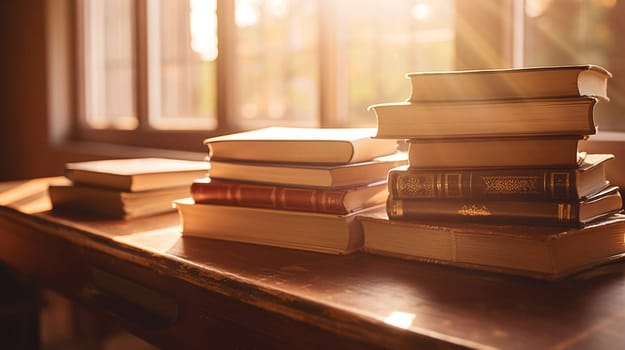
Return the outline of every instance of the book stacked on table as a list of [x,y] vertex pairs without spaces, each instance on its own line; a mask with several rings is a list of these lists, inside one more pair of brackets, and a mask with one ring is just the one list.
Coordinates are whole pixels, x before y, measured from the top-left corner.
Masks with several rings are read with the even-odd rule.
[[[621,210],[622,202],[618,187],[610,185],[605,173],[605,164],[614,158],[609,154],[587,154],[579,150],[579,141],[595,133],[594,107],[601,100],[607,100],[607,82],[611,74],[599,66],[585,65],[514,69],[407,74],[412,84],[409,101],[371,106],[378,119],[377,138],[408,139],[409,165],[391,170],[388,181],[389,193],[385,215],[365,218],[365,250],[423,260],[489,269],[504,269],[521,273],[555,276],[623,254],[624,250],[607,243],[609,249],[591,254],[577,254],[580,260],[569,259],[575,250],[560,251],[560,242],[589,243],[581,239],[561,240],[555,238],[576,237],[596,226],[611,234],[595,235],[614,242],[615,235],[624,233],[622,219],[612,216]],[[421,242],[431,236],[431,245]]]
[[192,198],[175,202],[182,219],[183,235],[204,237],[339,254],[361,249],[363,238],[359,223],[354,220],[358,214],[384,205],[388,195],[386,182],[388,170],[407,163],[406,153],[397,153],[397,141],[372,139],[376,131],[372,128],[353,128],[335,129],[274,127],[238,133],[207,139],[211,169],[207,177],[194,181],[191,186]]
[[172,203],[175,199],[189,197],[189,183],[198,178],[205,177],[208,171],[208,163],[204,161],[194,161],[160,158],[133,158],[129,159],[114,159],[67,163],[65,167],[65,180],[50,184],[48,191],[54,210],[92,214],[96,217],[119,219],[129,219],[157,214],[175,210]]

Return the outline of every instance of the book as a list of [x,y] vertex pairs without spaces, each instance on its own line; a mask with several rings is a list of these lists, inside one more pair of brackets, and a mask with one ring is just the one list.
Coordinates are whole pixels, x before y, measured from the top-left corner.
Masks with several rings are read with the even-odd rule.
[[424,199],[396,199],[389,195],[387,202],[387,211],[389,218],[396,219],[458,220],[467,221],[496,222],[514,222],[574,226],[582,226],[607,215],[618,212],[622,209],[622,200],[617,186],[612,186],[581,200],[557,201],[496,200],[477,200],[455,199],[436,200]]
[[597,102],[596,97],[579,97],[577,98],[544,98],[516,100],[468,101],[413,103],[401,102],[372,105],[368,108],[376,114],[378,127],[377,138],[403,139],[473,137],[533,136],[546,135],[590,135],[596,132],[593,117],[594,107]]
[[430,263],[552,280],[560,279],[595,266],[625,258],[625,246],[622,241],[625,234],[625,215],[616,214],[582,228],[571,228],[554,226],[522,225],[506,225],[467,223],[460,224],[395,220],[389,219],[383,210],[359,216],[364,232],[364,244],[363,248],[365,252]]
[[409,168],[405,166],[392,169],[389,173],[388,180],[389,193],[395,199],[461,199],[482,200],[503,199],[526,200],[565,200],[582,199],[607,187],[609,183],[606,177],[605,163],[614,158],[612,154],[588,154],[578,168],[543,167],[539,168],[483,168],[431,169]]
[[375,183],[337,189],[323,189],[249,183],[208,178],[196,179],[191,186],[191,195],[196,203],[201,203],[244,206],[277,209],[339,214],[345,214],[373,206],[384,204],[388,195],[386,181],[379,181]]
[[362,229],[356,218],[357,214],[365,211],[342,215],[270,209],[206,204],[197,204],[190,198],[175,201],[175,205],[179,212],[181,219],[183,237],[187,236],[208,238],[264,245],[332,254],[348,254],[362,247],[363,240]]
[[75,184],[68,181],[51,183],[48,187],[48,191],[54,210],[65,210],[96,215],[103,218],[122,219],[130,219],[162,213],[176,210],[171,203],[176,199],[189,197],[189,185],[136,192],[129,192],[101,187]]
[[573,65],[571,66],[552,66],[505,69],[471,70],[439,72],[417,72],[409,73],[405,76],[410,80],[411,91],[408,100],[413,102],[420,101],[480,100],[497,99],[510,99],[552,97],[596,96],[607,100],[607,82],[613,75],[604,68],[596,65]]
[[378,157],[392,154],[397,151],[397,141],[391,140],[372,139],[376,132],[375,128],[306,128],[284,127],[272,127],[220,136],[207,139],[203,142],[209,147],[210,160],[262,161],[267,162],[290,163],[345,164],[367,161]]
[[319,188],[332,188],[349,187],[361,184],[368,184],[386,179],[389,170],[398,166],[407,164],[407,157],[406,153],[399,152],[393,155],[376,158],[370,161],[343,165],[308,165],[288,163],[273,163],[221,161],[212,160],[209,176],[214,179],[222,179],[258,183],[277,184],[287,186],[295,186]]
[[502,138],[496,137],[490,138],[428,139],[415,139],[408,142],[409,165],[414,168],[448,168],[479,167],[528,167],[547,166],[576,167],[583,158],[578,152],[579,136],[562,136],[558,137],[512,137]]
[[65,167],[65,176],[76,183],[93,185],[117,189],[125,191],[143,191],[161,188],[188,185],[196,178],[207,176],[209,165],[207,161],[193,161],[159,158],[133,158],[129,159],[115,159],[67,163]]

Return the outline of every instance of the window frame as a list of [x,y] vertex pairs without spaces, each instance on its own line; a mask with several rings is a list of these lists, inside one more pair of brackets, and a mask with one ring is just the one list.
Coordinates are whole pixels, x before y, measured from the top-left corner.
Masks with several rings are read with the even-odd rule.
[[[91,129],[86,122],[85,96],[84,55],[83,37],[84,33],[84,0],[72,1],[73,8],[71,21],[74,29],[73,46],[75,66],[74,78],[75,111],[72,123],[72,139],[79,141],[120,144],[139,147],[170,148],[188,151],[198,151],[202,149],[202,142],[205,138],[240,130],[229,121],[228,117],[237,113],[235,88],[237,70],[233,58],[236,54],[236,35],[229,35],[226,41],[224,33],[236,33],[234,0],[217,0],[218,56],[216,60],[217,78],[217,102],[216,111],[217,127],[213,129],[191,130],[159,129],[151,127],[148,122],[150,113],[158,110],[150,90],[154,85],[149,83],[150,71],[154,69],[150,59],[150,41],[156,36],[148,34],[150,30],[155,30],[148,14],[150,10],[150,0],[136,0],[135,17],[136,29],[135,51],[136,61],[136,114],[138,121],[138,128],[131,130],[107,129]],[[320,66],[319,87],[320,91],[319,106],[319,126],[328,127],[343,127],[348,126],[346,118],[346,105],[343,101],[346,87],[339,85],[345,75],[345,69],[341,67],[339,58],[344,55],[335,35],[338,21],[339,21],[334,0],[320,0],[317,21],[324,23],[319,25],[319,54]]]
[[[82,71],[84,50],[82,46],[83,26],[83,0],[68,0],[71,14],[69,21],[72,29],[71,47],[74,66],[71,94],[74,102],[69,137],[75,141],[106,143],[141,147],[168,148],[189,151],[203,151],[202,141],[208,137],[241,130],[229,122],[228,116],[237,114],[236,85],[236,60],[232,59],[236,54],[236,35],[229,35],[225,41],[223,33],[236,33],[234,0],[217,0],[218,31],[217,84],[217,103],[216,108],[217,128],[197,130],[167,130],[151,128],[148,124],[148,115],[158,107],[150,96],[149,72],[152,68],[148,59],[150,22],[148,15],[151,0],[136,0],[136,26],[137,38],[135,47],[137,60],[136,83],[138,128],[133,130],[93,129],[85,124],[84,76]],[[470,2],[456,1],[457,16],[456,20],[455,63],[456,69],[468,69],[486,67],[518,67],[523,65],[523,19],[522,12],[524,0],[475,0]],[[334,0],[319,0],[318,22],[319,38],[319,106],[319,127],[349,127],[347,99],[347,71],[344,58],[346,54],[345,34],[340,28],[342,19]],[[493,50],[485,56],[465,43],[470,41],[477,41]],[[488,26],[502,30],[476,31],[468,27],[465,18],[471,18],[473,23],[479,21],[481,27]],[[472,40],[462,40],[468,37]]]

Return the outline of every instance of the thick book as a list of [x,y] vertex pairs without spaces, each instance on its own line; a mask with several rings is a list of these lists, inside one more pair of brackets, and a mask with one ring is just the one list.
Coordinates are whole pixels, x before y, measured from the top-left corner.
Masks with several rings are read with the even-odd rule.
[[521,225],[505,225],[466,223],[462,224],[395,220],[389,219],[383,211],[369,214],[358,217],[364,229],[364,252],[396,257],[423,262],[546,279],[559,279],[589,268],[621,259],[625,256],[625,246],[622,241],[625,234],[625,215],[616,214],[582,228],[569,228],[553,226]]
[[407,154],[400,152],[393,155],[380,157],[370,161],[343,165],[309,165],[289,163],[273,163],[221,161],[211,160],[210,178],[249,182],[275,184],[287,186],[296,186],[320,188],[332,188],[349,187],[361,184],[368,184],[386,179],[389,170],[398,166],[407,164]]
[[533,200],[575,200],[584,198],[597,192],[607,187],[609,183],[606,177],[605,166],[606,162],[614,158],[612,154],[588,154],[577,168],[546,167],[536,168],[469,168],[447,169],[430,169],[410,168],[404,166],[393,169],[389,172],[388,185],[390,195],[395,199],[453,199],[490,200],[494,199]]
[[183,236],[199,237],[264,245],[332,254],[348,254],[361,248],[363,241],[362,229],[359,222],[355,220],[358,213],[367,212],[361,211],[345,215],[328,214],[294,211],[194,203],[192,198],[175,201],[175,205],[179,212],[181,220]]
[[56,182],[49,185],[48,191],[54,210],[75,212],[91,214],[98,217],[116,219],[130,219],[167,212],[176,210],[171,203],[175,200],[189,196],[189,185],[137,192],[129,192],[101,187],[73,184],[69,182]]
[[395,153],[397,149],[397,142],[393,140],[372,139],[376,132],[375,128],[306,128],[284,127],[271,127],[250,131],[237,133],[205,139],[204,143],[208,146],[210,160],[226,160],[268,162],[293,163],[343,164],[367,161],[379,157]]
[[373,105],[368,108],[376,114],[378,127],[377,138],[404,139],[472,137],[532,136],[549,135],[575,135],[582,136],[596,134],[593,115],[597,97],[579,97],[577,98],[545,98],[510,100],[472,101],[435,102],[420,103],[400,102]]
[[386,180],[369,184],[337,189],[326,189],[271,185],[214,179],[208,178],[196,179],[191,186],[191,195],[196,203],[230,205],[277,209],[338,214],[347,214],[362,209],[384,204],[388,196]]
[[612,77],[611,73],[602,67],[594,65],[574,65],[570,66],[552,66],[505,69],[473,70],[438,72],[419,72],[409,73],[405,76],[410,80],[411,92],[408,100],[413,102],[422,101],[478,100],[501,99],[512,99],[550,97],[596,96],[607,100],[607,81]]
[[65,167],[65,176],[75,183],[107,187],[127,191],[143,191],[162,188],[189,185],[196,178],[207,176],[209,165],[207,161],[194,161],[160,158],[132,158],[130,159],[115,159],[67,163]]
[[475,167],[530,167],[547,166],[576,167],[581,159],[578,150],[580,136],[562,136],[560,137],[526,137],[488,138],[420,139],[410,140],[408,144],[409,165],[414,168],[452,168]]
[[438,200],[422,199],[395,199],[390,195],[387,201],[387,211],[389,218],[412,220],[455,220],[485,222],[519,222],[571,226],[581,226],[607,215],[620,211],[622,207],[621,196],[617,186],[611,186],[599,192],[582,200],[556,201],[498,200],[483,200],[449,199]]

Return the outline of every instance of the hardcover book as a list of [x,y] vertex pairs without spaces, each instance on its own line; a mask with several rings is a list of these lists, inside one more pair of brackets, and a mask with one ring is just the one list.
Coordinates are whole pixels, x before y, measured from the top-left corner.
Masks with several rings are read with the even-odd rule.
[[54,210],[64,210],[92,214],[100,217],[116,219],[129,219],[162,213],[176,210],[171,203],[177,199],[189,197],[189,185],[137,192],[129,192],[101,187],[73,184],[66,182],[56,182],[49,185],[48,191]]
[[566,228],[554,226],[503,225],[468,223],[461,224],[395,220],[389,219],[383,211],[360,216],[359,221],[363,224],[365,252],[425,262],[546,279],[558,279],[595,266],[625,258],[625,246],[622,241],[625,234],[625,215],[616,214],[582,228]]
[[411,92],[408,100],[413,102],[422,101],[478,100],[553,97],[597,96],[608,100],[607,89],[607,80],[612,77],[611,73],[602,67],[594,65],[573,65],[571,66],[552,66],[505,69],[473,70],[440,72],[416,72],[405,75],[411,82]]
[[183,236],[191,236],[249,243],[333,254],[346,254],[362,248],[363,240],[361,224],[355,220],[357,214],[363,211],[345,215],[328,214],[294,211],[194,203],[192,198],[175,201],[175,205],[179,212],[181,219]]
[[622,211],[622,200],[618,187],[612,186],[581,200],[559,201],[496,200],[477,200],[455,199],[434,200],[426,199],[397,199],[390,196],[387,201],[387,211],[389,218],[396,219],[441,220],[455,220],[485,222],[509,222],[577,226],[582,226],[607,215]]
[[491,137],[557,135],[583,136],[596,133],[593,117],[594,106],[597,102],[596,97],[578,97],[576,98],[546,98],[507,100],[438,102],[416,103],[402,102],[372,105],[368,108],[375,113],[378,123],[377,138],[404,139],[474,137]]
[[609,183],[606,177],[605,166],[606,162],[614,158],[612,154],[588,154],[577,168],[546,167],[542,168],[471,168],[445,169],[421,169],[404,166],[392,169],[389,173],[388,184],[390,195],[395,199],[454,199],[489,200],[497,199],[532,200],[575,200],[584,198],[597,192],[607,187]]
[[168,187],[188,185],[196,178],[207,176],[209,165],[206,161],[194,161],[160,158],[133,158],[131,159],[117,159],[67,163],[65,167],[65,176],[75,183],[106,187],[130,192],[135,191],[143,191]]
[[399,152],[393,155],[380,157],[370,161],[343,165],[309,165],[288,163],[235,162],[231,161],[211,161],[210,177],[214,179],[223,179],[246,182],[273,184],[288,186],[295,186],[321,188],[333,188],[348,187],[382,181],[386,181],[388,171],[395,167],[407,164],[407,154]]
[[339,189],[324,189],[250,183],[206,178],[194,180],[191,186],[191,195],[196,203],[230,205],[277,209],[339,214],[345,214],[373,206],[384,204],[388,196],[386,180],[374,183]]
[[364,162],[382,156],[393,154],[397,151],[397,141],[391,140],[372,139],[376,132],[374,128],[307,128],[271,127],[256,130],[232,134],[207,139],[203,142],[209,147],[209,155],[211,160],[227,160],[265,162],[292,163],[341,164]]
[[431,168],[522,167],[557,166],[575,168],[583,158],[578,152],[579,136],[564,136],[562,137],[515,137],[501,138],[495,137],[491,138],[427,139],[413,139],[408,142],[409,165],[414,168]]

